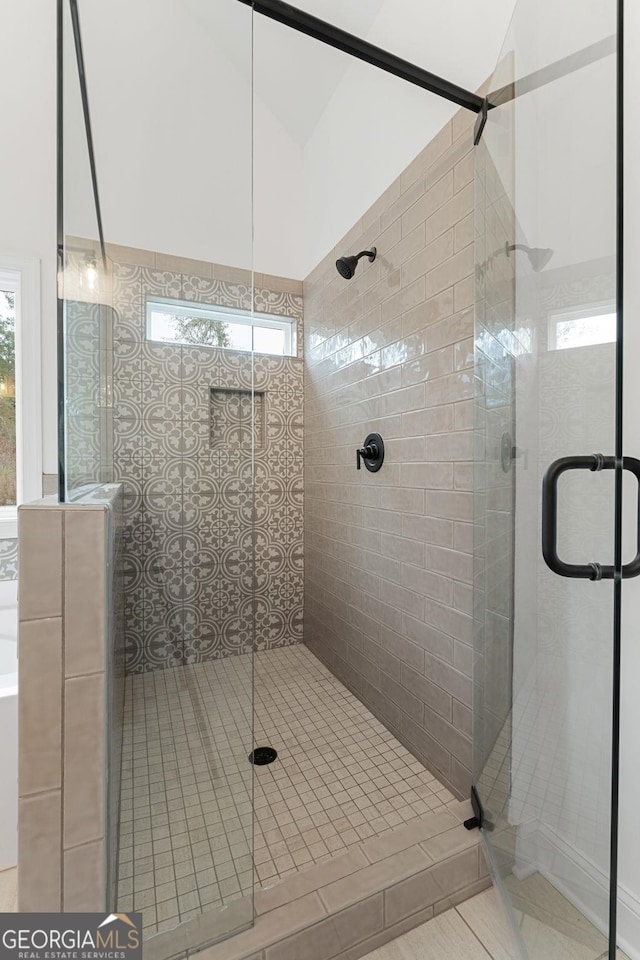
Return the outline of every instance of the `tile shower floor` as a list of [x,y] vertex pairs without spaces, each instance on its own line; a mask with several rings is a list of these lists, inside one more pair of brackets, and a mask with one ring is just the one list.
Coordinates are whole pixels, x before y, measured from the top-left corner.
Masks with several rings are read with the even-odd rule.
[[[299,645],[255,655],[255,743],[275,746],[279,759],[271,765],[251,768],[247,756],[251,741],[251,657],[240,656],[126,678],[118,890],[117,903],[120,910],[142,910],[147,934],[158,932],[248,894],[254,883],[265,885],[445,805],[453,797],[304,646]],[[253,828],[256,848],[251,856]]]

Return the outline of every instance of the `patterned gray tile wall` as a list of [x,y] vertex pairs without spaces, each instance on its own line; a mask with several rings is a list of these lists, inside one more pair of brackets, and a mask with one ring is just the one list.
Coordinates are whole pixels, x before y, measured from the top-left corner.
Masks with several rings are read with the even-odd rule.
[[[67,236],[63,285],[65,302],[64,319],[65,412],[64,417],[64,482],[68,500],[77,499],[89,485],[108,482],[111,478],[112,454],[112,409],[109,390],[112,372],[112,346],[113,312],[111,306],[112,280],[109,261],[104,265],[94,241]],[[92,285],[87,282],[87,263],[94,263],[95,275]]]
[[0,580],[16,580],[18,577],[18,541],[15,537],[14,539],[4,539],[0,540]]
[[[420,760],[459,795],[468,793],[471,778],[471,716],[473,492],[474,164],[470,118],[460,113],[453,118],[305,281],[305,642]],[[380,473],[356,472],[355,451],[370,431],[380,431],[386,443],[386,461]],[[355,278],[347,283],[335,272],[335,258],[372,246],[380,251],[374,264],[362,260]]]
[[[204,276],[195,274],[188,261],[174,261],[183,272],[140,264],[158,255],[128,250],[128,262],[119,261],[117,247],[113,255],[114,337],[114,477],[125,484],[126,668],[130,674],[246,652],[254,642],[257,649],[269,649],[302,640],[303,564],[302,490],[303,358],[279,358],[204,347],[163,344],[145,340],[145,299],[150,294],[241,308],[251,308],[251,277],[216,266],[195,264]],[[212,387],[216,393],[258,391],[263,409],[263,443],[256,446],[254,474],[251,445],[242,444],[230,428],[228,443],[212,440]],[[255,309],[297,319],[302,347],[302,306],[301,283],[257,276],[256,284],[268,282],[272,289],[256,286]],[[173,262],[162,256],[163,267]]]

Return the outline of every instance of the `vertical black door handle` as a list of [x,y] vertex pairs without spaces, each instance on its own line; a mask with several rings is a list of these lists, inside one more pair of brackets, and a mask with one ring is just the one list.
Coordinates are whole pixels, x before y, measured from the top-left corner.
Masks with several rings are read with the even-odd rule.
[[[560,476],[567,471],[579,469],[595,472],[605,469],[616,469],[616,457],[607,457],[600,454],[566,457],[554,461],[547,469],[543,478],[542,501],[542,551],[545,562],[552,571],[560,576],[571,578],[583,578],[593,580],[614,579],[615,570],[614,566],[593,562],[582,564],[568,564],[560,559],[557,552],[557,487]],[[622,578],[631,578],[640,575],[640,460],[630,457],[623,457],[622,467],[633,473],[638,482],[638,511],[636,556],[632,562],[622,567]]]

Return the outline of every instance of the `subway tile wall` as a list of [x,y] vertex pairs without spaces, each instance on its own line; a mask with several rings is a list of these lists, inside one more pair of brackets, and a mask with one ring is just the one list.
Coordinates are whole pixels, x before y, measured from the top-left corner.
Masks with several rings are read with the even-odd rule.
[[[405,745],[458,795],[467,794],[471,780],[471,730],[473,469],[474,191],[472,119],[461,112],[451,120],[305,280],[305,642]],[[356,472],[356,449],[373,430],[385,440],[386,460],[380,473]],[[335,259],[374,246],[379,251],[375,262],[361,261],[354,279],[346,282],[336,272]]]
[[[302,637],[303,568],[303,438],[302,283],[256,273],[253,290],[250,272],[112,245],[114,322],[113,338],[114,478],[125,487],[125,542],[126,672],[133,674],[219,658],[255,649],[264,650],[299,642]],[[251,309],[297,320],[298,357],[275,357],[197,346],[156,343],[146,339],[145,307],[148,294],[241,309]],[[255,438],[255,472],[252,468],[252,443]]]
[[121,568],[120,550],[122,523],[120,486],[97,487],[82,503],[59,504],[55,496],[18,508],[20,564],[19,605],[19,787],[18,906],[23,911],[104,911],[113,877],[113,838],[117,838],[123,697]]

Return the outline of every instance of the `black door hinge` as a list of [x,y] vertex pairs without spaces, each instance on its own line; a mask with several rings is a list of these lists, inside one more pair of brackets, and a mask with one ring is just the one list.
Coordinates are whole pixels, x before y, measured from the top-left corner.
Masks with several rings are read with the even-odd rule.
[[484,824],[484,812],[476,787],[472,785],[471,792],[471,802],[474,816],[464,821],[464,826],[468,831],[476,828],[482,829]]

